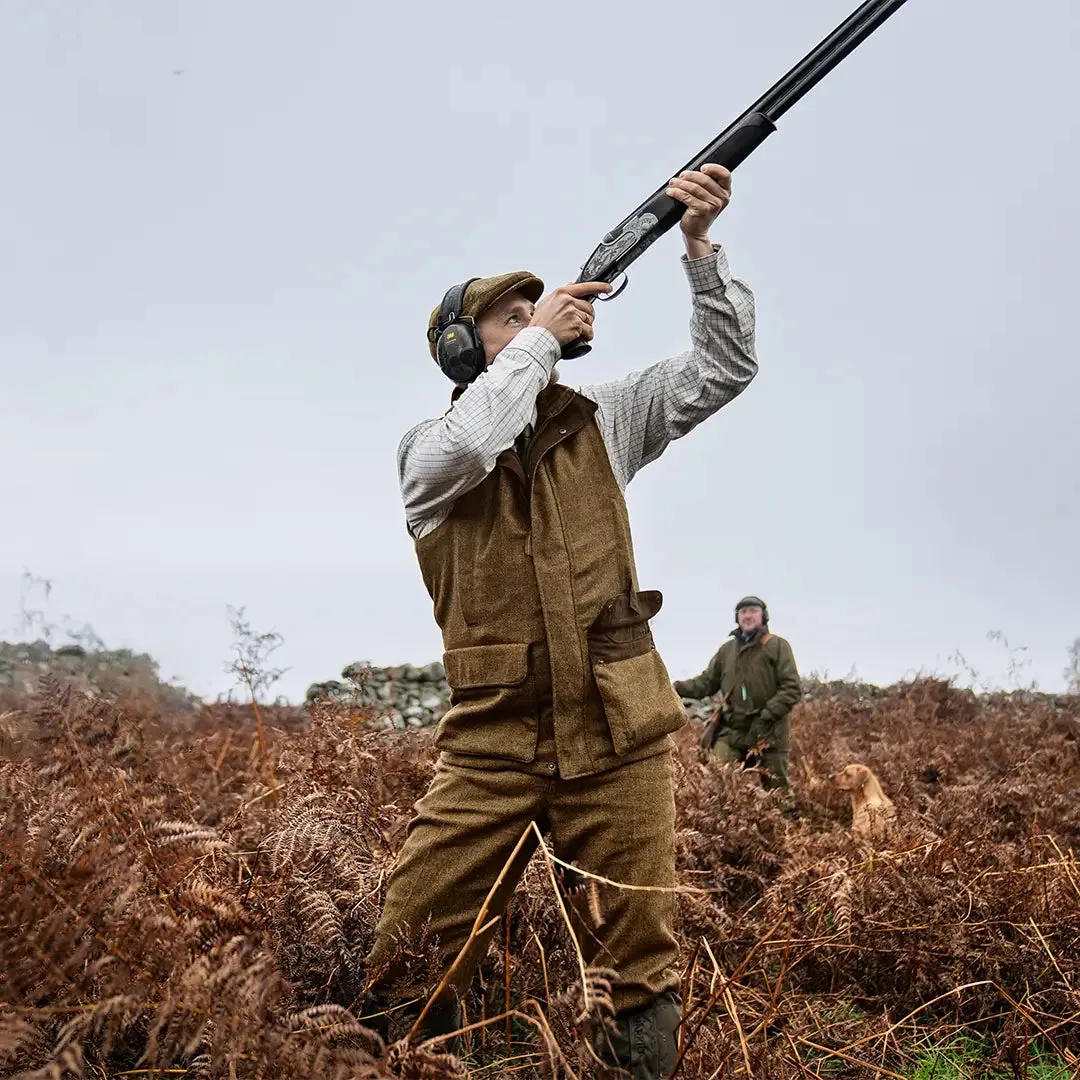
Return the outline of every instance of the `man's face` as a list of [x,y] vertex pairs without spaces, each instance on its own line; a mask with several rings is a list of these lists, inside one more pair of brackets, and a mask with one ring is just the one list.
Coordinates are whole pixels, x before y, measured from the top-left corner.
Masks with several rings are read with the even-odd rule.
[[748,634],[760,629],[763,625],[763,611],[762,607],[755,605],[741,607],[738,614],[738,625],[743,632]]
[[488,367],[498,355],[510,342],[520,330],[529,325],[535,306],[518,290],[506,295],[482,313],[476,320],[476,326],[485,350],[486,364]]

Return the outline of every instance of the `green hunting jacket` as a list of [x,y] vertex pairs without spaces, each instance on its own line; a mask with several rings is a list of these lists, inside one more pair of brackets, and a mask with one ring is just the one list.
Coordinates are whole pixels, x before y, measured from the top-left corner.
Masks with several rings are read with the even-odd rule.
[[682,698],[701,699],[722,691],[727,697],[724,710],[726,726],[736,732],[748,732],[752,726],[768,728],[785,719],[802,696],[801,682],[791,646],[788,641],[774,634],[758,634],[745,644],[733,636],[721,646],[702,673],[693,679],[674,681],[673,687]]

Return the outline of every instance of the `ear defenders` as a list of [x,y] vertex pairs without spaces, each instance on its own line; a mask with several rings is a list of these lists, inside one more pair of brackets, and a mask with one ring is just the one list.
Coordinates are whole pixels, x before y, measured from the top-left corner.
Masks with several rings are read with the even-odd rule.
[[469,384],[485,370],[486,364],[485,352],[473,318],[461,315],[465,293],[469,284],[477,278],[472,278],[448,290],[441,303],[437,325],[427,333],[435,345],[436,360],[443,373],[456,384]]

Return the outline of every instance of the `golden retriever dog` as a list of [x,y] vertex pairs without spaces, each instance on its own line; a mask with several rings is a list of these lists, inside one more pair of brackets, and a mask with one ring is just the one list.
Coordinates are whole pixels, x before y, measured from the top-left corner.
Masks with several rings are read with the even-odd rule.
[[835,787],[850,794],[853,812],[852,829],[857,836],[874,841],[886,840],[896,817],[895,805],[884,793],[877,777],[869,767],[861,764],[850,764],[831,776],[830,780]]

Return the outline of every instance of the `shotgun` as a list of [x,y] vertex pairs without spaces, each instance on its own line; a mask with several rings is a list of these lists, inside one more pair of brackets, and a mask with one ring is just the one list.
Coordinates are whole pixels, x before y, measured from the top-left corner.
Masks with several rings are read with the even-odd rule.
[[[695,170],[705,163],[716,163],[732,171],[747,158],[776,128],[777,120],[904,4],[907,0],[867,0],[863,4],[719,135],[670,178],[686,170]],[[653,243],[680,220],[686,206],[665,194],[666,181],[618,225],[606,234],[583,266],[578,283],[600,281],[611,284],[622,276],[623,280],[616,290],[597,299],[610,300],[621,294],[627,283],[625,271]],[[568,360],[584,355],[592,348],[583,338],[565,345],[561,354]]]

